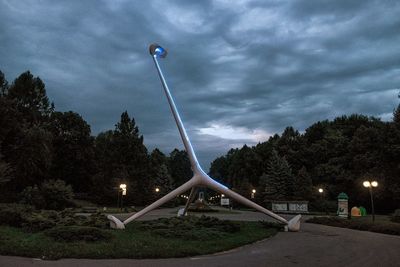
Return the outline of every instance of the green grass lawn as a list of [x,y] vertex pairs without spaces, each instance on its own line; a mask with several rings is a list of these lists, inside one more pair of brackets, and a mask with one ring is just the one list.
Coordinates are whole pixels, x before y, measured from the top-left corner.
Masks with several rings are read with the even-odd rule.
[[390,216],[383,215],[379,215],[375,216],[375,222],[372,221],[372,215],[357,217],[353,217],[349,219],[340,218],[336,216],[332,216],[328,217],[326,216],[309,218],[306,222],[320,224],[337,227],[348,228],[356,230],[368,231],[387,234],[396,235],[400,235],[400,223],[393,222],[390,220]]
[[158,258],[181,257],[208,254],[231,249],[269,237],[277,233],[277,229],[263,227],[261,223],[257,222],[237,222],[240,226],[240,230],[234,233],[210,231],[201,227],[197,230],[189,229],[187,233],[180,231],[180,236],[176,237],[169,235],[162,235],[153,229],[145,229],[146,222],[133,222],[128,224],[126,230],[103,230],[110,233],[112,237],[110,241],[92,242],[79,241],[71,242],[58,242],[45,235],[44,232],[32,233],[25,232],[21,229],[7,226],[0,226],[0,255],[14,255],[47,259],[72,258]]

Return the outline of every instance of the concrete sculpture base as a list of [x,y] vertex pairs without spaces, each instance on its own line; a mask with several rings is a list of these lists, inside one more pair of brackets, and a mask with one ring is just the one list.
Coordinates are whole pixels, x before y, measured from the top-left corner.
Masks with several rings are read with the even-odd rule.
[[108,216],[111,228],[120,229],[124,229],[126,224],[142,216],[151,211],[189,190],[192,190],[184,209],[181,213],[185,215],[189,205],[193,200],[197,191],[197,187],[206,187],[225,195],[231,198],[241,204],[255,209],[277,220],[286,225],[285,229],[291,231],[299,231],[301,215],[297,215],[289,221],[280,216],[257,204],[229,189],[211,178],[204,172],[199,163],[193,149],[173,99],[158,62],[156,58],[165,58],[167,54],[167,50],[156,44],[151,44],[149,50],[156,67],[172,113],[176,123],[186,151],[188,155],[194,175],[190,180],[153,203],[140,211],[134,214],[122,222],[117,218],[111,215]]

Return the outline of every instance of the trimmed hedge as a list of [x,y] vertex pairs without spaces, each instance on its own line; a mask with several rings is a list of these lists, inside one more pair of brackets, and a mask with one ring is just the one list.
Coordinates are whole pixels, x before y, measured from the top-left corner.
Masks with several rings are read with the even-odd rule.
[[96,213],[89,216],[76,216],[70,208],[59,212],[52,210],[35,210],[30,206],[19,204],[2,204],[0,207],[0,225],[6,225],[19,228],[23,228],[25,231],[32,232],[37,232],[57,226],[88,226],[106,229],[109,228],[109,222],[106,217],[106,216],[100,213]]
[[396,209],[392,217],[391,216],[391,221],[396,223],[400,223],[400,209]]
[[82,226],[58,226],[47,230],[43,233],[47,236],[57,241],[62,242],[87,241],[85,242],[107,241],[112,238],[112,234],[102,229],[94,227]]
[[240,231],[240,224],[232,221],[220,220],[214,217],[203,216],[199,217],[193,216],[166,218],[162,218],[152,221],[141,222],[140,228],[145,231],[150,231],[164,237],[172,237],[185,239],[202,240],[207,240],[216,236],[222,237],[229,233],[234,233]]
[[377,222],[375,223],[371,222],[367,222],[359,220],[353,220],[345,219],[337,217],[314,217],[307,220],[306,222],[309,223],[321,224],[330,226],[346,228],[357,230],[374,232],[393,235],[400,235],[400,224],[388,222]]

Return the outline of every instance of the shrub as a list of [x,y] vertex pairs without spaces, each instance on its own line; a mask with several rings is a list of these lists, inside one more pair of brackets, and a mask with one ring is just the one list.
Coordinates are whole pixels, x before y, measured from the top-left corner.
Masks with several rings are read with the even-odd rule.
[[315,201],[309,202],[309,211],[314,212],[326,212],[335,213],[337,210],[337,202],[335,201],[322,200],[319,200]]
[[26,204],[33,205],[35,208],[40,209],[61,210],[71,206],[75,206],[73,202],[73,193],[71,185],[66,185],[64,181],[60,180],[49,180],[43,182],[39,188],[36,184],[34,187],[28,187],[24,189],[20,195],[21,203]]
[[75,216],[73,209],[66,209],[62,211],[48,210],[36,210],[31,206],[19,204],[0,204],[0,224],[15,227],[22,228],[26,231],[31,232],[37,232],[57,226],[82,226],[95,227],[105,229],[109,229],[109,222],[104,214],[99,213],[93,214],[90,216]]
[[229,233],[240,231],[240,224],[234,222],[222,220],[213,217],[203,216],[200,217],[190,216],[184,217],[162,218],[152,221],[141,222],[140,227],[142,230],[151,231],[163,237],[168,237],[198,240],[206,240],[214,236],[222,237]]
[[338,227],[345,227],[349,225],[350,224],[350,220],[345,219],[337,217],[315,217],[308,219],[306,222],[310,223],[321,224]]
[[4,204],[0,206],[0,224],[12,226],[17,227],[21,227],[24,222],[26,215],[32,212],[32,207],[30,206],[18,204]]
[[53,211],[43,211],[39,212],[35,212],[31,213],[25,215],[23,221],[21,225],[26,231],[33,232],[41,231],[47,229],[54,227],[59,219],[57,212]]
[[44,199],[46,203],[45,208],[48,209],[61,210],[67,208],[65,207],[73,206],[73,191],[71,185],[66,185],[64,181],[60,180],[49,180],[42,183],[41,187],[41,191]]
[[30,186],[26,187],[20,194],[20,202],[23,204],[31,205],[39,209],[45,206],[45,201],[41,193],[41,191],[38,187],[37,185],[32,186],[34,187]]
[[374,222],[368,222],[360,220],[353,220],[343,219],[336,217],[314,217],[307,220],[306,222],[311,223],[322,224],[331,226],[347,228],[356,230],[376,232],[380,233],[396,235],[400,235],[400,225],[396,223],[384,222],[377,223],[379,222],[372,223]]
[[[108,229],[109,227],[110,222],[109,221],[105,215],[99,212],[97,213],[91,214],[90,216],[86,217],[84,223],[83,221],[82,225],[95,227],[104,229]],[[75,217],[77,217],[76,215]]]
[[101,229],[93,227],[83,226],[57,226],[44,232],[46,236],[48,236],[57,241],[65,242],[84,241],[90,242],[103,241],[109,241],[112,237],[111,233]]
[[396,209],[392,217],[391,216],[391,221],[396,223],[400,223],[400,209]]

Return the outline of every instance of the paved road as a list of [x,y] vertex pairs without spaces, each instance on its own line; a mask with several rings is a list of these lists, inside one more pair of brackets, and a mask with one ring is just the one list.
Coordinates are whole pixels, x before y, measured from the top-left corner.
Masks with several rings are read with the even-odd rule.
[[[170,259],[128,260],[130,259],[108,260],[66,259],[55,261],[45,261],[34,259],[18,257],[0,256],[0,267],[26,267],[42,267],[53,266],[57,267],[82,266],[88,267],[95,266],[116,266],[121,267],[128,266],[159,267],[215,266],[244,267],[261,266],[266,267],[271,266],[275,267],[286,266],[359,266],[366,267],[371,266],[375,267],[386,266],[400,266],[400,237],[333,227],[303,223],[301,231],[297,233],[282,232],[271,238],[230,251],[216,254],[189,258]],[[224,214],[223,217],[239,220],[243,218],[254,220],[265,219],[265,215],[254,212],[245,212],[240,214]],[[155,212],[142,219],[154,219],[161,215],[171,214],[171,211],[163,209]]]

